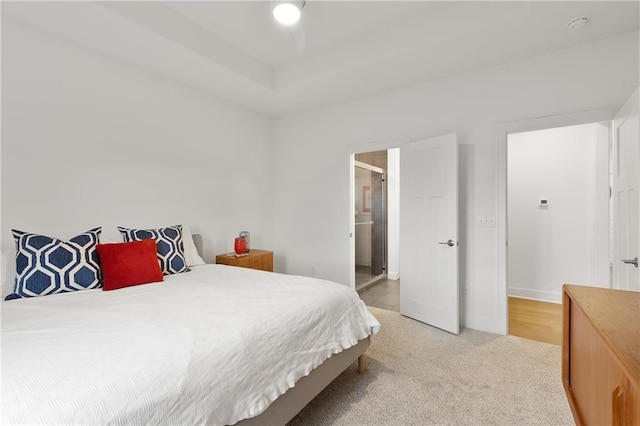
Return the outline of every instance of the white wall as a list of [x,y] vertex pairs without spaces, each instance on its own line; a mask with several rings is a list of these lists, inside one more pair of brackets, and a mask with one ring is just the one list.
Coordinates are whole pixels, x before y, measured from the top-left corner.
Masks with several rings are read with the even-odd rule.
[[497,217],[498,192],[497,141],[497,124],[537,117],[621,105],[638,84],[638,32],[623,36],[443,79],[277,120],[275,136],[275,208],[274,247],[279,258],[287,260],[278,263],[277,270],[310,276],[312,267],[317,276],[349,284],[349,154],[354,146],[369,142],[407,137],[414,140],[454,132],[459,135],[460,187],[460,286],[469,290],[461,301],[462,323],[470,328],[499,332],[499,273],[497,228],[477,228],[477,216]]
[[2,23],[2,248],[13,247],[12,228],[67,238],[97,226],[103,226],[104,239],[119,238],[115,226],[149,227],[185,223],[204,235],[205,260],[211,261],[217,253],[232,250],[234,237],[240,230],[250,230],[253,247],[272,247],[273,204],[272,181],[273,120],[226,103],[78,47],[10,22]]
[[[562,285],[566,283],[605,287],[609,287],[609,256],[608,252],[609,216],[609,182],[608,157],[610,128],[604,124],[594,123],[511,134],[508,138],[508,272],[509,295],[561,303],[562,299]],[[540,206],[540,198],[549,200],[546,206]]]

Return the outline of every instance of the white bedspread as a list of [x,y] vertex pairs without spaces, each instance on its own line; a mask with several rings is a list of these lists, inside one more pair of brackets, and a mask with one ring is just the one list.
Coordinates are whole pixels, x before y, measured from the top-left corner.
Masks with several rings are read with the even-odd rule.
[[333,282],[218,265],[194,267],[191,272],[165,278],[165,282],[132,287],[114,291],[92,290],[2,302],[2,390],[1,419],[4,424],[230,424],[261,413],[280,395],[330,356],[352,346],[372,333],[379,326],[353,290]]

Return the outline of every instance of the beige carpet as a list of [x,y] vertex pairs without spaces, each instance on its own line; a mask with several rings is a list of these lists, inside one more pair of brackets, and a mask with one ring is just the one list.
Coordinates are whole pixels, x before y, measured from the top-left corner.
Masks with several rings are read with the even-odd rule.
[[562,387],[560,374],[561,356],[560,347],[511,336],[500,336],[472,330],[463,330],[458,337],[402,316],[398,313],[375,308],[369,308],[383,326],[366,353],[370,369],[363,375],[358,374],[354,364],[333,382],[291,421],[289,425],[537,425],[572,425],[573,419]]

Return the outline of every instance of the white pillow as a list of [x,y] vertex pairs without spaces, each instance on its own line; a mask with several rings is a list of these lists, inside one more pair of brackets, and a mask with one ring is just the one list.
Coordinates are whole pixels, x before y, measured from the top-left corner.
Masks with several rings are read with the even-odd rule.
[[8,295],[13,292],[14,283],[15,279],[15,253],[9,254],[3,250],[1,254],[0,265],[0,278],[2,281],[0,286],[2,301]]
[[194,266],[205,265],[204,261],[199,255],[192,236],[191,230],[189,226],[182,224],[183,238],[183,242],[185,258],[188,267]]

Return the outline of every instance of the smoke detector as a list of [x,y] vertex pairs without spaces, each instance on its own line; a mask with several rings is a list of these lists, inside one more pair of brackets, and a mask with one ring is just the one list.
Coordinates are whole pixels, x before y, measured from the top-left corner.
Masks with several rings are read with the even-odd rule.
[[586,25],[589,21],[589,19],[587,16],[583,16],[570,20],[567,24],[567,26],[570,31],[576,31],[580,29]]

